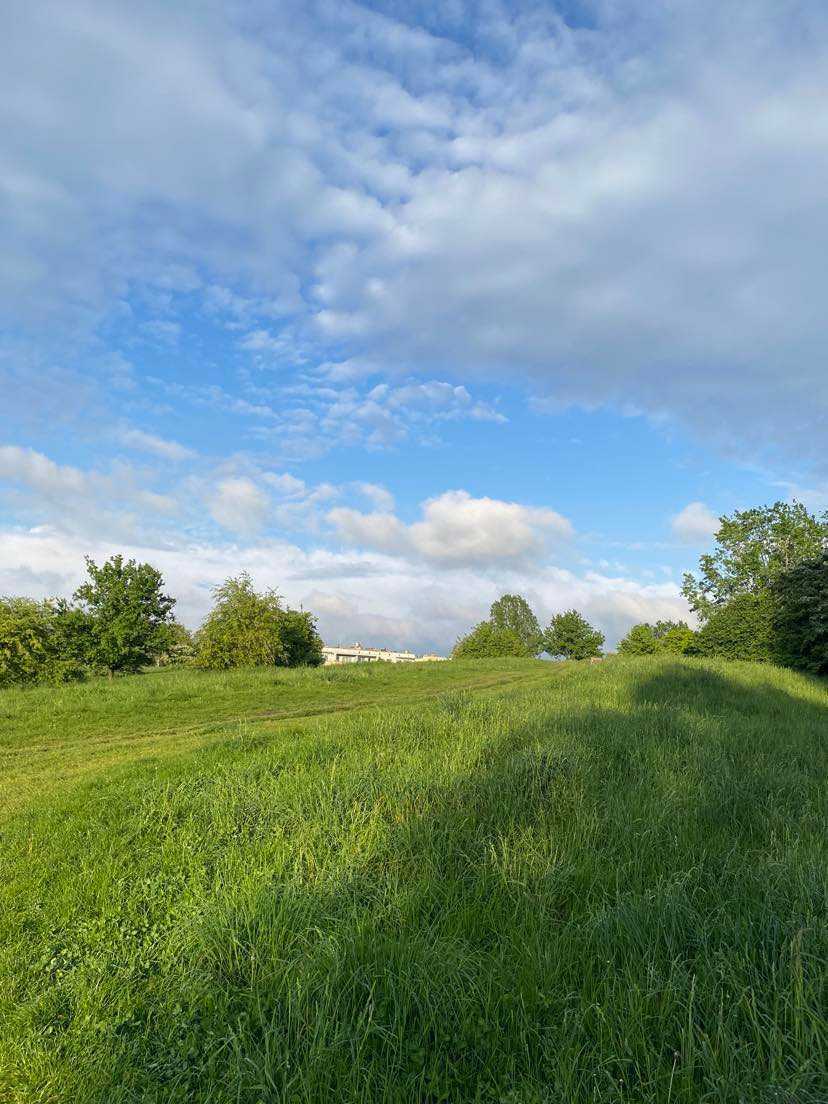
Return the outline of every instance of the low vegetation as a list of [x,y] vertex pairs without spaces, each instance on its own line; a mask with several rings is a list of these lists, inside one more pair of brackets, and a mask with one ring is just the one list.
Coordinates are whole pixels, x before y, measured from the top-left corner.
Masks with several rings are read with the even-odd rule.
[[828,851],[826,844],[828,693],[824,684],[772,666],[655,655],[584,666],[520,659],[331,669],[167,670],[61,687],[2,690],[2,877],[0,881],[0,1098],[13,1104],[165,1102],[508,1102],[512,1104],[823,1103],[828,1096],[826,1002]]

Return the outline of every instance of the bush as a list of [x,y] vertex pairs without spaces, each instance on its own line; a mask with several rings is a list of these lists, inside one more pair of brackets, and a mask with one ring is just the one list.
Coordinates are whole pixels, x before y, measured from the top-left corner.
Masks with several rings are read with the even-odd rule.
[[686,654],[693,644],[696,635],[685,622],[658,621],[653,625],[649,623],[642,623],[634,626],[620,642],[618,647],[619,653],[626,655],[648,655],[660,652],[668,654]]
[[195,665],[202,668],[223,669],[245,666],[318,666],[323,662],[322,642],[316,630],[314,617],[309,612],[286,609],[277,593],[271,589],[260,593],[255,590],[248,574],[242,573],[239,577],[229,579],[214,591],[216,604],[195,637]]
[[514,630],[507,628],[499,628],[485,620],[479,624],[469,633],[457,641],[452,654],[454,658],[476,658],[529,657],[532,653]]
[[654,654],[658,649],[658,644],[652,626],[646,622],[634,626],[630,629],[626,637],[619,642],[618,649],[620,654],[637,656]]
[[87,673],[82,653],[83,632],[87,627],[83,616],[62,602],[40,601],[19,597],[0,598],[0,686],[21,685],[40,683],[61,683],[83,679]]
[[703,627],[697,633],[691,649],[692,653],[704,656],[713,656],[734,660],[773,661],[779,657],[775,628],[777,612],[777,603],[772,595],[766,592],[740,595],[711,614]]

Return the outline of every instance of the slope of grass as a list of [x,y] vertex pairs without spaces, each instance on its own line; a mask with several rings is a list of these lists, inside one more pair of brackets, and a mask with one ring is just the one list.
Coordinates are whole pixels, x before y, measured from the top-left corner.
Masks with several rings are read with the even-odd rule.
[[826,763],[828,691],[823,685],[765,667],[648,659],[587,667],[514,661],[298,674],[243,672],[230,676],[152,675],[103,686],[0,696],[8,807],[3,818],[0,893],[0,1099],[17,1102],[509,1101],[513,1104],[730,1101],[823,1104],[828,1099]]

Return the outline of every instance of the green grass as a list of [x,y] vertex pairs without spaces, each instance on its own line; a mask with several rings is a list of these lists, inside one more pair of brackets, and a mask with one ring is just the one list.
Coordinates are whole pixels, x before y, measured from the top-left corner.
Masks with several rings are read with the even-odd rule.
[[827,687],[787,672],[749,665],[647,659],[581,667],[514,660],[311,672],[159,673],[81,687],[0,694],[3,813],[0,818],[0,1100],[14,1102],[412,1102],[818,1104],[828,1101],[828,1004]]

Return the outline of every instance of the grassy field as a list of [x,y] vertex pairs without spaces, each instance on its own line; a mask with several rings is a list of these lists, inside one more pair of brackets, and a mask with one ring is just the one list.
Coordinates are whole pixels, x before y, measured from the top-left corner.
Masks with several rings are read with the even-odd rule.
[[790,673],[747,665],[644,659],[580,666],[514,660],[301,672],[159,673],[65,689],[0,692],[0,1102],[291,1102],[509,1102],[513,1104],[738,1104],[824,1104],[828,1099],[828,776],[828,688]]

